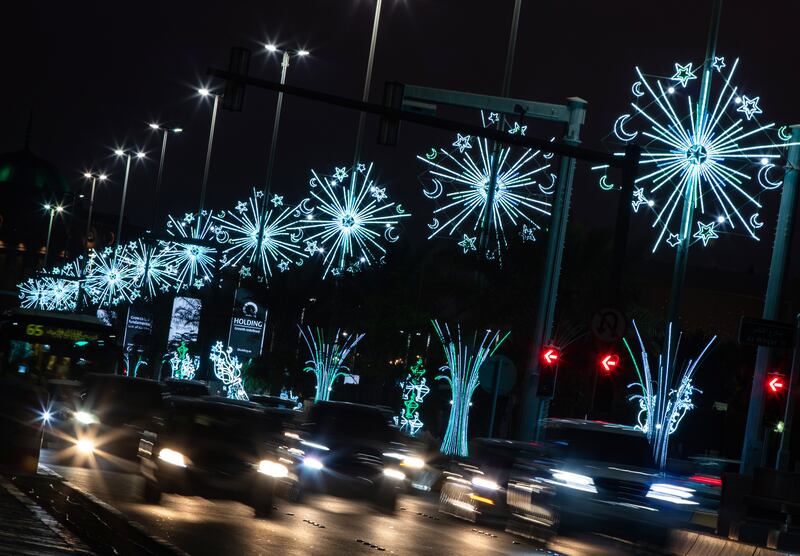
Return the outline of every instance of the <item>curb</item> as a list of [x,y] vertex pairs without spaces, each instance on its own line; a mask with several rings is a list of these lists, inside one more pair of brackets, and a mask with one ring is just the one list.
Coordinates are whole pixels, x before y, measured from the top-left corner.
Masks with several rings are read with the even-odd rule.
[[684,530],[677,530],[672,533],[671,553],[682,556],[791,556],[796,553],[770,549],[701,533]]
[[170,543],[147,532],[143,526],[136,522],[130,520],[118,510],[88,493],[72,485],[62,477],[45,466],[40,466],[40,473],[35,476],[6,476],[7,480],[15,486],[97,552],[112,554],[118,556],[188,556],[188,554]]

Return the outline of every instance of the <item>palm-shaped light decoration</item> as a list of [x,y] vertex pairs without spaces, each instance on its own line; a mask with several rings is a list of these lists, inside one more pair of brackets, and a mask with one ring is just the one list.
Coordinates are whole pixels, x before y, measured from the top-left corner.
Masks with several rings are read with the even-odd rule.
[[669,446],[669,437],[676,432],[686,414],[695,407],[692,400],[693,394],[700,391],[693,386],[693,379],[698,366],[717,337],[713,336],[696,359],[689,359],[681,368],[676,364],[677,351],[680,345],[681,334],[673,345],[672,323],[668,324],[666,347],[668,353],[659,355],[655,369],[651,368],[647,352],[638,329],[634,320],[633,326],[636,333],[641,353],[641,370],[626,339],[622,339],[633,361],[639,382],[631,384],[628,388],[638,388],[640,393],[632,395],[629,399],[636,402],[639,408],[636,429],[645,432],[651,445],[656,463],[664,470]]
[[[762,113],[759,96],[741,90],[732,82],[740,60],[727,63],[724,57],[716,57],[705,71],[709,72],[705,80],[698,79],[698,73],[705,70],[692,64],[675,64],[675,73],[670,77],[653,77],[636,68],[636,81],[631,90],[634,97],[630,111],[616,119],[613,133],[622,142],[638,141],[643,149],[632,202],[633,212],[648,212],[657,231],[652,251],[664,244],[675,248],[684,241],[706,245],[724,233],[735,233],[757,240],[761,226],[761,194],[782,186],[776,163],[791,137],[784,126],[778,127],[773,123],[762,124],[757,116]],[[604,174],[599,185],[605,189],[613,188]],[[592,168],[605,172],[608,167],[602,165]],[[698,90],[702,81],[708,83],[704,90]]]
[[410,216],[401,205],[389,201],[385,186],[379,184],[371,177],[373,165],[360,163],[348,171],[347,167],[337,167],[331,176],[321,175],[314,171],[309,183],[311,198],[302,201],[296,210],[295,239],[304,243],[304,250],[310,255],[323,253],[323,279],[329,274],[337,276],[345,272],[355,273],[367,266],[382,263],[387,250],[384,244],[399,241],[398,226],[401,219]]
[[[337,377],[348,375],[349,368],[344,364],[349,354],[364,336],[364,334],[350,335],[337,330],[333,341],[326,341],[324,333],[321,328],[312,329],[309,325],[306,329],[300,328],[300,332],[310,352],[310,358],[306,363],[304,371],[313,373],[316,378],[316,386],[315,401],[326,401],[330,399],[330,394]],[[340,336],[345,339],[340,342]]]
[[485,361],[501,344],[508,336],[508,332],[501,340],[499,331],[494,332],[487,330],[479,343],[477,332],[469,345],[462,340],[460,326],[457,330],[454,338],[447,324],[442,327],[437,321],[431,321],[445,353],[446,364],[439,368],[441,373],[435,380],[444,380],[449,384],[451,391],[451,408],[447,427],[440,451],[447,455],[456,455],[464,457],[468,456],[468,441],[467,437],[469,416],[472,396],[479,383],[479,370]]

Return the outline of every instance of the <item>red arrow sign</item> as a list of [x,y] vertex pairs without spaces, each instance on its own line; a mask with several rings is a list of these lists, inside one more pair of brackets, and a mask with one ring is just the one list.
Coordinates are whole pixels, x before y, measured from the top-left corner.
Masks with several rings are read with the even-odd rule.
[[553,348],[547,348],[543,355],[543,357],[546,363],[551,365],[558,361],[559,353],[557,349]]
[[778,393],[784,388],[785,384],[780,376],[775,376],[768,381],[768,386],[773,393]]
[[602,358],[601,362],[602,368],[607,372],[614,370],[617,366],[619,362],[619,356],[615,354],[608,354]]

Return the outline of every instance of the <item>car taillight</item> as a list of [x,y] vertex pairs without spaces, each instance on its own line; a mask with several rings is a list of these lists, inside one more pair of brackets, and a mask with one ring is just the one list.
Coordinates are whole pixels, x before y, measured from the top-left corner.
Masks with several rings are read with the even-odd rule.
[[690,481],[706,485],[718,487],[722,487],[722,482],[721,478],[702,475],[694,475],[689,478]]

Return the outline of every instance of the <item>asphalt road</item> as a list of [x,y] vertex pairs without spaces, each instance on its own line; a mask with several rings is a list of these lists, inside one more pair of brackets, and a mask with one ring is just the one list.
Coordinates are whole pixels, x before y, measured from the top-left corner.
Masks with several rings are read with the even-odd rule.
[[165,494],[159,505],[144,504],[142,498],[143,479],[136,474],[88,468],[54,465],[51,453],[45,450],[42,455],[42,463],[78,487],[89,492],[117,509],[151,533],[164,539],[192,555],[218,554],[243,555],[279,554],[283,555],[336,554],[354,555],[384,553],[402,555],[425,555],[442,556],[452,554],[496,555],[551,554],[619,554],[620,548],[598,539],[587,541],[561,539],[546,549],[498,529],[486,528],[438,514],[434,496],[403,495],[395,515],[382,515],[365,502],[320,495],[307,497],[303,504],[294,504],[281,499],[276,500],[277,511],[268,519],[256,519],[251,508],[241,503]]

